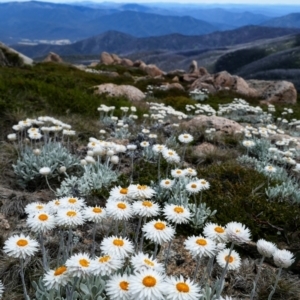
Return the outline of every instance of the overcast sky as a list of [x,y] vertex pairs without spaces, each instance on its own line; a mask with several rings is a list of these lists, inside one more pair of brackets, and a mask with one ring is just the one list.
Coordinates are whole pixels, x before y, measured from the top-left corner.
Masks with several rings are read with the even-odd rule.
[[[284,0],[286,1],[278,0],[218,0],[214,1],[208,0],[156,0],[135,0],[137,1],[131,0],[107,0],[107,2],[126,3],[163,3],[161,2],[170,3],[182,3],[186,4],[190,3],[197,4],[225,4],[229,3],[234,4],[267,4],[288,5],[286,4],[293,5],[300,5],[300,0]],[[64,3],[73,2],[90,1],[100,3],[105,1],[102,0],[39,0],[37,1],[51,2]],[[29,0],[0,0],[0,2],[20,2],[27,1]]]

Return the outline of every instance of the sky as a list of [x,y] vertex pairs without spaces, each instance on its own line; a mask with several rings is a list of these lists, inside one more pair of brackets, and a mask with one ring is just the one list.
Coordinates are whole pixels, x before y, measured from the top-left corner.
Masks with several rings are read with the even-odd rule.
[[[107,2],[124,3],[136,3],[140,4],[145,3],[181,3],[186,4],[190,3],[197,4],[228,4],[226,3],[235,4],[260,4],[293,5],[300,5],[300,0],[284,0],[286,1],[280,0],[218,0],[214,1],[208,0],[111,0],[107,0]],[[36,0],[39,1],[49,2],[64,3],[78,2],[87,1],[100,3],[105,1],[101,0]],[[0,2],[20,2],[27,1],[29,0],[0,0]]]

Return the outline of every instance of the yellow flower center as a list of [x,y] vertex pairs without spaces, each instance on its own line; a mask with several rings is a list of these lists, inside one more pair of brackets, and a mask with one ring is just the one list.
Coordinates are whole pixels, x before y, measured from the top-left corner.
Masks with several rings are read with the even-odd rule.
[[176,172],[177,174],[181,174],[183,172],[181,170],[177,170]]
[[111,258],[111,257],[107,255],[108,256],[103,256],[99,258],[99,262],[104,263],[108,262]]
[[190,136],[187,135],[182,136],[186,139]]
[[101,213],[102,211],[102,209],[98,207],[94,207],[93,210],[94,213]]
[[21,247],[27,246],[28,245],[28,241],[25,239],[21,239],[17,241],[17,245]]
[[207,183],[205,180],[200,181],[201,184],[204,185]]
[[170,185],[168,184],[172,183],[168,180],[166,180],[165,183],[166,185]]
[[40,221],[44,221],[48,220],[48,215],[44,214],[42,214],[38,216],[38,218]]
[[126,204],[122,203],[118,203],[117,206],[118,208],[123,210],[126,209]]
[[38,205],[35,207],[39,210],[43,209],[45,207],[42,205]]
[[158,222],[154,224],[154,227],[158,230],[163,230],[167,227],[166,226],[165,224],[161,222]]
[[74,211],[68,211],[67,214],[68,217],[74,217],[78,214]]
[[129,283],[125,281],[121,281],[119,284],[120,288],[123,290],[128,291],[128,289]]
[[139,185],[136,187],[140,190],[146,190],[147,189],[147,185]]
[[77,202],[77,199],[75,198],[69,198],[68,201],[69,203],[73,204]]
[[240,230],[238,229],[236,229],[236,233],[240,233]]
[[126,195],[128,192],[128,188],[121,188],[119,192],[120,192],[120,194]]
[[179,213],[183,213],[184,211],[184,209],[182,207],[176,206],[174,209],[175,212],[179,214]]
[[171,156],[175,154],[174,153],[169,151],[168,154],[169,155]]
[[191,186],[193,189],[197,188],[197,184],[193,184],[195,183],[191,184]]
[[225,256],[225,261],[229,263],[232,263],[234,259],[233,258],[232,256],[228,257],[229,256]]
[[120,239],[115,239],[113,242],[113,244],[116,246],[120,246],[121,248],[124,244],[124,241]]
[[152,276],[146,276],[143,280],[142,282],[144,286],[148,287],[152,287],[156,285],[156,279]]
[[55,269],[54,276],[58,276],[63,274],[63,273],[67,271],[67,267],[65,266],[60,266],[62,267],[57,267],[59,268]]
[[196,243],[201,246],[206,246],[207,245],[207,241],[204,239],[198,239],[197,238]]
[[154,205],[149,201],[143,201],[142,204],[143,206],[147,207],[151,207]]
[[58,206],[59,204],[60,206],[60,202],[57,200],[53,203]]
[[183,282],[180,282],[176,284],[176,287],[178,291],[184,293],[188,293],[190,289],[188,285],[187,284]]
[[147,259],[144,259],[144,262],[148,265],[152,267],[154,266],[154,263],[151,261]]
[[225,231],[222,227],[218,226],[213,229],[218,233],[224,233]]
[[83,258],[84,259],[80,259],[79,262],[79,264],[83,267],[89,267],[90,263],[88,260]]

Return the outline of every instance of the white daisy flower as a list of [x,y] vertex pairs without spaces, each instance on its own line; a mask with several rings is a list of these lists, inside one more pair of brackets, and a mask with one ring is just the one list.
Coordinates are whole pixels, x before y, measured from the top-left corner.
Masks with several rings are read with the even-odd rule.
[[53,270],[50,270],[44,275],[43,280],[44,284],[48,291],[49,290],[54,289],[59,290],[60,287],[63,286],[67,285],[71,280],[72,279],[69,273],[68,274],[68,269],[67,267],[63,265]]
[[161,179],[160,186],[161,188],[166,189],[171,189],[173,186],[175,181],[170,179],[163,179],[162,181]]
[[166,150],[166,146],[158,144],[154,144],[156,145],[153,145],[152,150],[156,153],[162,153],[165,148]]
[[62,208],[61,203],[59,199],[55,199],[47,203],[46,207],[45,205],[45,210],[52,214],[56,214],[59,209]]
[[64,208],[78,209],[79,210],[86,206],[84,199],[76,197],[64,197],[59,199],[61,203],[61,207]]
[[202,296],[200,287],[189,279],[184,280],[183,276],[181,274],[179,278],[177,278],[173,276],[167,277],[165,280],[164,289],[165,299],[168,300],[198,300]]
[[33,256],[38,250],[39,246],[38,242],[36,240],[32,239],[28,236],[25,236],[25,235],[21,233],[20,235],[14,235],[9,238],[9,239],[5,241],[4,245],[3,250],[8,256],[16,258],[21,258],[25,259],[27,257]]
[[40,212],[47,211],[47,205],[39,202],[33,202],[28,204],[27,204],[24,210],[25,210],[26,213],[30,215],[33,215]]
[[149,147],[149,145],[150,145],[148,141],[144,141],[140,143],[140,146],[144,148]]
[[162,151],[162,154],[165,159],[168,163],[178,163],[180,162],[180,158],[178,154],[173,150],[166,148]]
[[198,181],[201,187],[201,190],[206,190],[210,188],[210,186],[209,182],[204,179],[199,179],[199,181]]
[[277,249],[274,253],[273,256],[274,262],[277,267],[282,268],[287,268],[291,266],[294,263],[295,259],[293,253],[287,250],[281,250]]
[[70,257],[66,262],[66,266],[71,277],[81,277],[85,278],[91,274],[92,266],[92,260],[88,254],[86,253],[79,253]]
[[192,236],[187,238],[184,243],[186,249],[191,253],[193,257],[200,257],[205,256],[210,257],[214,256],[216,249],[216,245],[214,241],[208,238],[207,238],[200,236],[196,236]]
[[255,142],[251,141],[252,140],[246,140],[242,142],[243,146],[247,148],[250,148],[255,146]]
[[157,262],[157,260],[152,257],[151,258],[149,254],[145,254],[140,252],[131,257],[131,263],[134,270],[139,271],[146,269],[152,269],[158,272],[163,273],[164,273],[164,268],[163,264]]
[[180,178],[185,177],[185,171],[181,169],[175,169],[171,170],[171,175],[175,178]]
[[191,168],[187,168],[185,169],[184,169],[186,176],[188,176],[193,177],[197,175],[197,171],[195,169]]
[[276,168],[270,165],[267,166],[263,169],[268,173],[275,173],[276,172]]
[[51,169],[48,167],[42,167],[39,171],[40,174],[45,176],[51,173]]
[[192,135],[185,133],[186,134],[182,134],[178,136],[178,140],[182,143],[189,143],[193,141],[194,139]]
[[83,209],[85,210],[82,211],[84,218],[88,221],[94,222],[95,223],[100,223],[106,217],[106,213],[105,209],[98,206],[94,206],[94,207],[89,206]]
[[191,182],[186,185],[186,189],[189,193],[194,194],[195,194],[201,191],[202,189],[202,187],[199,181],[193,181]]
[[129,292],[129,278],[126,274],[120,275],[122,274],[114,274],[106,283],[106,287],[105,287],[107,295],[108,295],[110,300],[127,300],[131,299]]
[[277,249],[276,245],[274,243],[266,241],[267,240],[261,239],[257,241],[257,249],[260,254],[265,257],[272,257],[274,253]]
[[99,275],[102,276],[106,276],[110,275],[115,272],[122,267],[123,263],[123,261],[118,257],[117,256],[103,255],[93,260],[92,267],[92,273],[97,276]]
[[248,243],[251,239],[251,235],[250,231],[246,226],[241,223],[237,222],[231,222],[226,225],[225,229],[228,240],[228,241],[232,242],[236,244]]
[[241,259],[238,253],[234,250],[233,249],[229,257],[229,253],[230,249],[226,248],[218,253],[216,258],[217,262],[220,266],[220,267],[225,268],[227,261],[228,263],[228,270],[235,270],[239,268],[241,264]]
[[58,226],[64,226],[69,227],[81,225],[84,223],[84,220],[82,212],[78,210],[72,209],[65,209],[63,208],[57,211],[56,220]]
[[135,185],[131,184],[128,189],[129,189],[129,193],[132,198],[143,200],[152,198],[155,194],[156,192],[150,187],[146,185],[141,185],[139,184]]
[[143,270],[142,272],[136,273],[129,278],[129,291],[131,295],[132,299],[155,300],[163,300],[164,282],[164,276],[159,273],[153,270]]
[[145,235],[145,237],[156,243],[161,244],[169,241],[174,237],[175,233],[175,231],[173,227],[169,226],[168,225],[165,221],[158,220],[154,220],[144,224],[144,225],[142,229]]
[[183,206],[171,204],[166,204],[163,210],[163,212],[166,218],[169,222],[172,222],[178,224],[187,223],[189,222],[191,217],[191,213],[188,209]]
[[34,140],[38,140],[42,138],[42,134],[38,132],[32,132],[28,135],[30,139]]
[[112,217],[113,219],[118,220],[127,220],[132,217],[132,213],[133,213],[131,205],[126,201],[108,201],[106,207],[106,209],[107,215]]
[[128,201],[132,199],[130,195],[129,194],[129,189],[127,188],[123,188],[119,186],[113,188],[112,189],[109,194],[110,194],[110,199],[114,200],[115,201],[122,201],[126,200]]
[[29,226],[32,231],[37,232],[45,232],[53,229],[56,225],[55,217],[52,215],[44,211],[45,212],[39,212],[29,216],[26,221],[27,225]]
[[160,211],[160,208],[157,203],[147,200],[143,200],[145,201],[138,201],[134,202],[132,206],[133,210],[133,213],[138,216],[145,217],[153,217],[158,215]]
[[137,149],[137,146],[133,144],[129,144],[126,146],[127,150],[133,151]]
[[120,257],[122,259],[127,257],[134,252],[134,248],[132,242],[125,238],[115,236],[111,236],[111,237],[104,238],[100,246],[101,251],[105,254],[107,254]]
[[204,228],[203,231],[204,236],[205,236],[213,240],[217,243],[226,243],[227,241],[227,235],[224,227],[217,225],[219,224],[211,223],[207,223]]

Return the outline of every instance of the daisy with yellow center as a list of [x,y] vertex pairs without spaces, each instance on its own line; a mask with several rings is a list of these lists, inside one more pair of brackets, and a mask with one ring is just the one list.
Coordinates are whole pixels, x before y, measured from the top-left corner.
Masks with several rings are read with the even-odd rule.
[[129,292],[129,285],[130,287],[129,279],[128,275],[124,274],[125,275],[117,274],[110,277],[110,278],[107,282],[105,287],[107,295],[108,295],[110,300],[127,300],[131,299]]
[[59,199],[55,199],[47,203],[46,208],[45,210],[52,214],[56,214],[60,207],[61,209],[61,206],[62,208],[61,203]]
[[165,297],[166,300],[196,300],[200,299],[202,295],[200,292],[201,291],[200,286],[188,279],[185,280],[181,274],[179,278],[172,276],[166,278],[165,281],[164,293]]
[[65,286],[70,282],[72,278],[68,272],[68,268],[65,266],[63,265],[53,270],[50,270],[44,275],[43,280],[44,284],[48,291],[49,290],[54,289],[59,290],[59,288]]
[[241,259],[238,253],[234,250],[233,249],[230,253],[230,249],[227,248],[219,252],[216,258],[217,262],[220,266],[220,267],[225,268],[226,264],[228,264],[227,270],[234,270],[239,268],[241,264]]
[[66,267],[68,268],[68,272],[72,278],[73,277],[85,278],[90,275],[91,275],[92,271],[92,260],[88,254],[86,253],[79,253],[70,257],[66,262]]
[[201,257],[203,256],[210,257],[214,256],[216,249],[216,245],[214,241],[208,238],[206,238],[202,236],[196,236],[192,236],[187,238],[185,242],[184,243],[186,249],[195,257]]
[[128,189],[129,189],[129,193],[132,198],[134,199],[141,200],[148,199],[152,198],[155,194],[156,192],[150,187],[146,185],[138,184],[137,185],[131,184]]
[[168,221],[177,224],[188,223],[191,217],[191,214],[189,210],[183,206],[171,204],[168,204],[164,206],[163,212],[165,216]]
[[56,221],[58,226],[61,226],[70,227],[82,225],[84,222],[84,218],[82,212],[76,209],[62,209],[64,208],[57,210]]
[[44,204],[40,202],[33,202],[31,203],[26,205],[25,209],[24,209],[27,214],[32,215],[39,212],[44,211],[48,210],[47,209],[47,206]]
[[118,257],[122,259],[127,257],[134,252],[134,248],[132,242],[127,239],[126,237],[124,238],[115,236],[111,236],[111,237],[104,238],[102,242],[101,243],[100,248],[103,253],[106,254]]
[[178,136],[178,140],[182,143],[186,144],[192,142],[194,139],[192,135],[185,133],[186,134],[182,134]]
[[153,270],[143,270],[143,271],[136,273],[129,278],[129,291],[132,296],[132,299],[155,300],[163,299],[164,283],[164,278],[160,273]]
[[83,211],[83,215],[86,220],[89,221],[96,223],[99,223],[103,221],[106,217],[106,211],[105,209],[98,206],[87,206]]
[[107,215],[111,217],[115,220],[127,220],[132,217],[132,212],[133,214],[132,207],[127,201],[111,201],[111,200],[107,202],[106,209]]
[[178,154],[173,150],[166,148],[162,151],[163,158],[164,157],[167,162],[172,164],[173,163],[178,163],[180,162],[180,158]]
[[131,263],[134,270],[139,271],[149,269],[151,269],[161,273],[164,273],[164,268],[163,264],[157,262],[157,260],[152,257],[151,258],[149,254],[145,254],[141,252],[131,257]]
[[250,231],[246,226],[241,223],[237,222],[230,222],[226,225],[225,229],[228,241],[232,242],[232,243],[237,244],[248,243],[250,240],[251,242],[251,235]]
[[61,204],[61,207],[66,208],[79,209],[79,210],[85,207],[86,205],[84,199],[76,197],[64,197],[60,199],[59,200]]
[[112,190],[110,192],[110,199],[116,201],[128,201],[132,200],[127,187],[115,186],[117,187],[112,188]]
[[184,170],[186,174],[186,176],[188,176],[193,177],[197,175],[197,171],[195,169],[191,168],[188,168],[184,169]]
[[180,178],[185,177],[185,171],[181,169],[173,169],[175,170],[171,170],[171,173],[172,177],[176,178]]
[[191,194],[195,194],[201,191],[202,190],[201,183],[200,185],[199,181],[193,181],[189,183],[186,186],[186,190]]
[[8,256],[16,258],[21,258],[25,259],[27,257],[33,256],[38,250],[39,246],[38,242],[35,240],[23,234],[19,234],[21,235],[16,235],[12,236],[7,240],[5,241],[4,245],[3,250]]
[[225,227],[223,227],[217,224],[213,223],[207,223],[204,228],[203,231],[204,236],[205,236],[213,240],[217,243],[226,243],[227,241],[227,235],[225,229]]
[[172,188],[174,184],[174,180],[168,179],[163,179],[162,181],[161,179],[160,186],[161,188],[166,189],[170,189]]
[[109,254],[98,257],[97,257],[93,260],[92,267],[92,273],[97,276],[99,275],[102,276],[108,276],[115,272],[122,267],[123,263],[123,262],[119,257],[110,255],[107,255]]
[[143,201],[137,201],[133,203],[132,208],[134,214],[141,217],[153,217],[158,215],[160,211],[160,209],[157,203],[154,202],[149,200],[145,200]]
[[209,189],[210,185],[209,182],[204,179],[199,179],[198,182],[199,183],[201,187],[201,191]]
[[31,230],[35,232],[45,232],[53,229],[56,225],[55,217],[52,215],[44,211],[45,212],[39,212],[33,215],[29,215],[29,216],[26,221]]
[[159,244],[170,241],[174,237],[175,233],[175,232],[174,228],[168,225],[165,221],[158,220],[154,220],[144,224],[144,225],[142,229],[146,238],[150,239],[153,242]]

